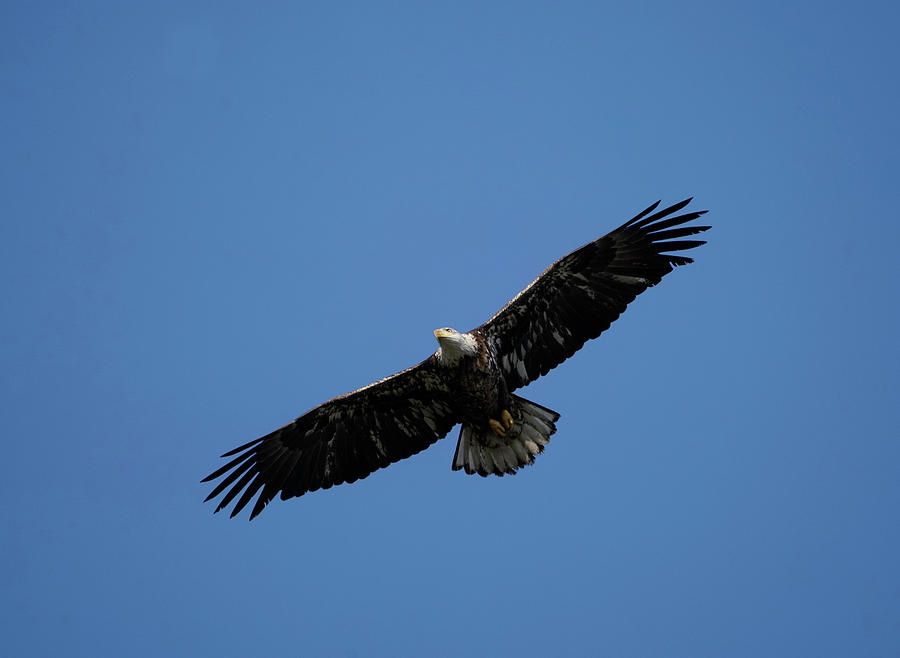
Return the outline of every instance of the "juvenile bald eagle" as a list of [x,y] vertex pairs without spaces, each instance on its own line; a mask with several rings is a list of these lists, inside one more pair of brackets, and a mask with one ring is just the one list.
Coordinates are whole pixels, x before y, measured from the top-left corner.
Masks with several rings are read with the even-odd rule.
[[374,471],[419,452],[462,424],[451,469],[484,476],[510,474],[533,462],[555,432],[558,413],[512,393],[545,374],[609,327],[637,295],[660,281],[673,267],[693,262],[689,257],[665,253],[695,248],[705,241],[681,239],[708,230],[708,226],[684,226],[706,211],[674,215],[692,200],[688,199],[655,213],[657,202],[615,230],[557,260],[486,323],[464,334],[448,327],[433,331],[439,345],[436,352],[419,364],[360,389],[325,402],[280,429],[222,455],[233,458],[202,481],[223,477],[206,500],[228,491],[214,511],[219,512],[240,494],[231,514],[232,518],[259,492],[249,518],[254,518],[277,495],[284,499],[366,477]]

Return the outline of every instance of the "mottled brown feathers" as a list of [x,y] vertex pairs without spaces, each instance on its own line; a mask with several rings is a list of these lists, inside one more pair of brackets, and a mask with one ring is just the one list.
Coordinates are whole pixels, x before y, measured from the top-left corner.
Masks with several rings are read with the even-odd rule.
[[[409,369],[319,405],[282,428],[222,455],[230,460],[202,481],[221,479],[206,500],[222,495],[217,512],[236,500],[231,516],[236,515],[256,497],[250,516],[251,520],[278,494],[283,500],[365,477],[376,470],[417,453],[446,435],[456,423],[465,422],[452,467],[482,474],[512,472],[534,460],[555,430],[556,412],[509,394],[548,372],[610,326],[636,296],[659,281],[676,266],[692,262],[689,257],[670,254],[704,244],[702,240],[684,239],[710,227],[685,225],[706,211],[677,214],[691,199],[656,212],[657,202],[618,228],[556,261],[484,325],[470,333],[478,343],[477,355],[448,365],[434,356]],[[500,442],[488,433],[486,413],[505,400],[518,415],[516,428]]]
[[709,226],[680,226],[701,216],[705,210],[669,217],[689,204],[689,199],[650,215],[660,202],[654,204],[612,232],[568,254],[551,265],[517,296],[478,330],[493,341],[497,355],[511,391],[525,385],[548,372],[610,326],[638,294],[657,283],[676,266],[692,262],[691,258],[665,253],[689,249],[705,243],[698,240],[675,240],[707,230]]

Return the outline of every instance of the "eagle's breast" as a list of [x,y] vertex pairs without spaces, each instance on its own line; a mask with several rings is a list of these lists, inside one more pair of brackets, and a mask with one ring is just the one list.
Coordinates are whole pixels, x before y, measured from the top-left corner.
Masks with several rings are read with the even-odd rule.
[[497,416],[506,395],[506,388],[494,349],[480,332],[475,331],[470,333],[476,340],[479,349],[472,357],[461,359],[457,367],[454,390],[460,414],[464,421],[477,425],[483,424],[490,418]]

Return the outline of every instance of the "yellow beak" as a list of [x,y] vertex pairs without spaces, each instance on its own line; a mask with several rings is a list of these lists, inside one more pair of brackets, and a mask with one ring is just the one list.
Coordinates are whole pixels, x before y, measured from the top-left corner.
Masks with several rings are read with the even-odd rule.
[[434,330],[434,336],[438,339],[444,338],[453,335],[448,330],[441,328],[443,329],[438,329]]

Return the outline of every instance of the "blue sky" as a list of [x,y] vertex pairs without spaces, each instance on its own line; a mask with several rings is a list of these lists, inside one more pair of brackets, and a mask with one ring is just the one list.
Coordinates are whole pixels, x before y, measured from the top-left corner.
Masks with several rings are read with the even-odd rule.
[[[900,653],[900,372],[898,300],[898,10],[891,3],[262,3],[5,3],[0,11],[0,80],[3,156],[0,160],[0,359],[5,445],[0,573],[0,644],[9,656],[498,656],[885,656]],[[640,297],[611,330],[523,394],[562,413],[558,434],[536,464],[513,477],[483,479],[450,472],[455,437],[355,484],[272,505],[254,522],[213,514],[200,479],[219,464],[218,455],[287,422],[315,404],[417,362],[435,350],[434,327],[477,327],[554,259],[613,228],[657,198],[672,203],[692,194],[714,227],[696,261]]]

